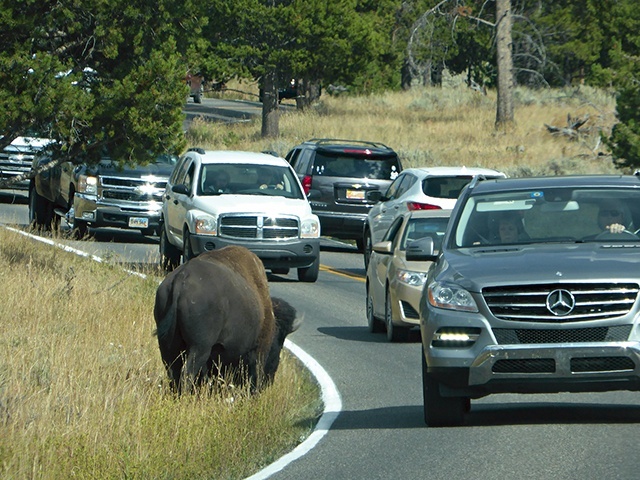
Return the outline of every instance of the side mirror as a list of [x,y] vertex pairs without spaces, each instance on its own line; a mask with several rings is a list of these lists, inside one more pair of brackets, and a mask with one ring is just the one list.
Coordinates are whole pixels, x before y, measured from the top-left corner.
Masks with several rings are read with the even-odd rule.
[[373,191],[368,191],[366,194],[366,200],[370,202],[376,203],[380,201],[382,199],[383,195],[381,191],[379,190],[371,190]]
[[385,254],[391,254],[392,252],[392,242],[390,241],[384,241],[376,243],[372,246],[372,250],[378,253]]
[[179,185],[175,185],[171,188],[172,192],[180,194],[188,195],[190,193],[188,187],[182,184],[177,184]]
[[437,258],[434,249],[434,242],[432,237],[423,237],[408,244],[406,248],[406,261],[428,261],[435,262]]

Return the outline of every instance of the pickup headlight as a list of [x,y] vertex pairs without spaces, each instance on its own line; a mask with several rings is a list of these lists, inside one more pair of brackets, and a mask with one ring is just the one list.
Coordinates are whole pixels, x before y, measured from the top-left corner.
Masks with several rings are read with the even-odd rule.
[[97,195],[97,189],[98,179],[94,176],[80,175],[78,179],[78,192],[86,194]]
[[427,275],[426,273],[399,269],[396,273],[396,277],[399,282],[412,286],[420,287],[424,285],[426,281]]
[[477,312],[478,308],[476,303],[471,294],[466,290],[454,285],[442,284],[438,282],[432,282],[428,287],[428,301],[430,305],[439,308],[463,311],[472,312]]
[[207,215],[201,215],[195,218],[195,234],[212,235],[217,235],[217,216]]
[[319,221],[315,219],[306,219],[308,220],[303,220],[301,224],[300,235],[301,238],[320,238],[320,228]]

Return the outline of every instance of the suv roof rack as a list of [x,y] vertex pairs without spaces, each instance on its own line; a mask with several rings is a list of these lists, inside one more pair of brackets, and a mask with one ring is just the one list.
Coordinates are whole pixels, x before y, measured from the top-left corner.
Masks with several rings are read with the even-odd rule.
[[318,145],[334,145],[343,144],[369,146],[369,147],[389,149],[390,147],[382,143],[376,142],[367,141],[359,140],[335,139],[329,138],[313,138],[304,143],[314,143]]
[[188,148],[187,152],[188,151],[192,151],[200,154],[203,155],[205,154],[205,150],[203,148],[199,147],[191,147],[193,148]]

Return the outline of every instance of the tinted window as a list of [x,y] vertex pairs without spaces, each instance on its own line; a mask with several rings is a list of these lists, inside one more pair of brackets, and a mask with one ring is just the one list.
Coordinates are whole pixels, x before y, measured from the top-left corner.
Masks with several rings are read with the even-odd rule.
[[396,156],[367,156],[367,158],[321,152],[316,152],[313,173],[317,175],[357,178],[365,178],[383,180],[395,179],[400,171],[398,160]]
[[473,176],[456,176],[454,177],[428,177],[423,180],[422,189],[425,195],[432,197],[452,199],[457,199],[462,189],[472,180]]

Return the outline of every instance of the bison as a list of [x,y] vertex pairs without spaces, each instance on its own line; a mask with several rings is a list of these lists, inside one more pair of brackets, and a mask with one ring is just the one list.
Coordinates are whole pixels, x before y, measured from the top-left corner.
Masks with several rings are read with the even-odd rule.
[[295,309],[284,300],[270,297],[265,268],[260,259],[246,248],[239,246],[228,246],[221,249],[203,253],[169,273],[157,289],[154,310],[160,352],[173,388],[179,392],[212,377],[245,370],[253,392],[274,378],[286,336],[298,328]]

